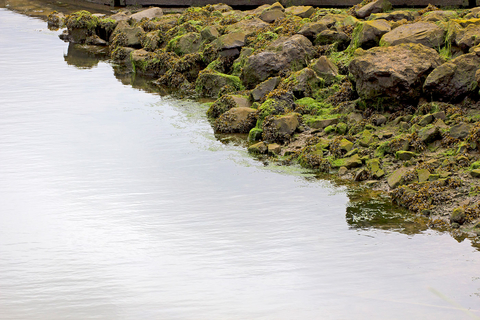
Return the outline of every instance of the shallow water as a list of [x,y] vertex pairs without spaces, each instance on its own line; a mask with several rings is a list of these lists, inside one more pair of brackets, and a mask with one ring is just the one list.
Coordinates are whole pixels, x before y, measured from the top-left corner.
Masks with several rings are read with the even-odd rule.
[[480,315],[480,254],[468,239],[460,243],[447,234],[416,227],[399,211],[387,211],[381,203],[352,203],[346,189],[290,169],[266,166],[248,156],[242,148],[216,139],[204,115],[205,107],[194,102],[179,101],[133,88],[118,81],[111,66],[107,62],[75,63],[74,52],[40,21],[0,8],[0,111],[0,319],[477,319]]

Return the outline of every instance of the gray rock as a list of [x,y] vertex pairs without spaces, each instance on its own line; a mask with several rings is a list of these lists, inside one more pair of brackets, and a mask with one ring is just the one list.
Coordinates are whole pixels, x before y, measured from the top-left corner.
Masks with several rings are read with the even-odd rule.
[[389,10],[393,7],[392,6],[390,2],[386,0],[377,0],[367,4],[358,10],[356,10],[356,16],[363,19],[374,13],[379,13],[384,12]]
[[337,118],[331,118],[333,119],[328,119],[316,120],[309,122],[309,126],[312,128],[317,129],[323,129],[331,125],[336,124],[339,122]]
[[389,23],[384,20],[375,20],[371,21],[366,21],[362,26],[359,32],[356,44],[360,47],[364,49],[369,49],[369,48],[377,46],[382,36],[387,33],[391,31],[391,27]]
[[434,118],[432,114],[427,114],[422,117],[418,123],[421,126],[425,126],[431,123],[432,121],[433,123],[433,118]]
[[281,78],[279,77],[273,77],[259,84],[251,91],[251,95],[254,101],[259,101],[263,99],[268,93],[275,89],[280,82]]
[[370,15],[368,19],[369,20],[376,20],[383,19],[389,21],[399,21],[404,19],[408,21],[412,21],[416,19],[415,18],[419,16],[418,12],[412,11],[407,11],[401,10],[403,11],[394,11],[386,13],[375,13]]
[[260,14],[259,18],[264,21],[268,23],[272,23],[278,20],[285,18],[285,14],[282,10],[278,9],[266,9]]
[[402,25],[383,35],[380,41],[380,45],[396,45],[404,43],[417,43],[432,48],[437,48],[444,44],[445,30],[433,23],[427,22],[418,22],[416,23]]
[[135,20],[138,21],[142,20],[144,18],[150,19],[159,18],[163,16],[163,12],[161,8],[157,7],[153,7],[153,8],[146,9],[131,15],[130,18]]
[[287,13],[289,13],[302,18],[310,18],[310,17],[315,11],[315,9],[311,6],[292,6],[285,9],[286,14]]
[[315,60],[310,66],[311,69],[314,70],[318,77],[324,79],[327,84],[329,84],[333,82],[339,74],[337,66],[330,61],[326,56],[321,56],[321,57]]
[[419,138],[422,142],[427,144],[441,138],[441,133],[439,127],[435,126],[428,126],[426,127],[421,129],[418,133]]
[[216,27],[212,26],[207,26],[201,31],[201,35],[203,40],[212,41],[218,38],[220,35]]
[[318,35],[319,34],[323,31],[327,30],[328,29],[327,25],[323,22],[319,21],[321,22],[313,22],[304,24],[301,28],[298,33],[303,35],[311,40],[315,40]]
[[456,139],[463,139],[467,137],[470,131],[471,126],[467,124],[463,123],[461,123],[451,127],[449,134],[452,137]]
[[141,40],[145,32],[144,32],[143,28],[139,27],[140,26],[135,27],[131,27],[126,21],[120,21],[117,25],[112,34],[110,41],[111,42],[116,35],[120,33],[124,34],[125,38],[125,43],[123,43],[124,46],[129,47],[137,48],[141,47]]

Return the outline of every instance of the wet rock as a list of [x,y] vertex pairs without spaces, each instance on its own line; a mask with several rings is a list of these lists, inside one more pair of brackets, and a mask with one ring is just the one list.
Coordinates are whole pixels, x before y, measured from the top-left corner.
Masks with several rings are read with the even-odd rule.
[[450,222],[453,223],[457,223],[461,225],[465,223],[466,217],[466,215],[464,209],[460,207],[454,209],[450,217]]
[[266,118],[263,124],[263,140],[268,141],[277,141],[282,142],[290,139],[293,133],[295,132],[299,125],[297,114],[286,114],[288,115],[274,117],[270,116]]
[[221,89],[225,86],[230,86],[236,90],[242,90],[243,87],[239,78],[234,76],[224,74],[210,70],[206,69],[200,72],[196,82],[196,90],[201,96],[205,97],[209,97],[216,98]]
[[85,40],[86,45],[87,44],[90,45],[101,46],[105,46],[109,44],[104,40],[99,37],[100,36],[94,35],[89,37]]
[[347,152],[351,151],[353,148],[353,143],[346,139],[342,139],[339,144],[339,149],[344,151]]
[[263,99],[268,93],[275,89],[280,82],[281,78],[279,77],[273,77],[257,85],[251,92],[252,99],[255,101],[259,101]]
[[418,169],[417,172],[419,183],[422,183],[428,181],[431,173],[430,172],[429,170],[425,169]]
[[262,142],[259,142],[248,147],[248,151],[249,153],[258,154],[262,154],[266,153],[268,149],[266,143]]
[[394,11],[386,13],[375,13],[370,15],[368,19],[371,20],[378,20],[383,19],[389,21],[399,21],[404,19],[408,21],[412,21],[416,19],[415,18],[419,16],[418,12],[412,11],[403,11],[398,10],[400,11]]
[[246,96],[236,95],[232,95],[224,95],[219,99],[212,104],[207,112],[207,115],[212,118],[216,118],[227,111],[233,108],[244,107],[250,108],[252,104]]
[[370,176],[374,179],[378,179],[382,178],[385,174],[384,170],[380,168],[380,160],[376,158],[372,159],[371,159],[366,162],[367,166],[367,167],[370,171]]
[[271,143],[273,144],[268,144],[267,149],[268,147],[268,154],[271,155],[276,155],[280,154],[281,150],[281,146],[280,145],[276,143]]
[[391,31],[391,27],[389,23],[384,20],[374,20],[372,21],[368,21],[363,24],[360,30],[358,35],[357,42],[358,47],[360,47],[364,49],[368,49],[374,47],[378,45],[380,40],[383,35]]
[[342,176],[348,173],[348,169],[345,167],[340,167],[338,171],[338,175],[341,176]]
[[202,28],[201,34],[202,40],[211,41],[212,41],[218,38],[220,35],[216,27],[212,26],[208,26],[203,29]]
[[326,84],[331,84],[336,78],[339,74],[337,66],[330,61],[327,57],[323,56],[321,56],[321,57],[317,59],[311,64],[310,63],[310,67],[320,78],[324,79]]
[[407,173],[407,169],[402,167],[403,168],[398,169],[395,171],[388,177],[387,182],[390,188],[393,189],[397,188],[398,186],[403,185],[405,181],[404,178],[405,174]]
[[442,59],[434,49],[428,48],[420,44],[401,44],[396,46],[384,47],[376,47],[366,51],[360,49],[356,50],[356,56],[349,65],[349,70],[355,80],[356,89],[362,99],[370,99],[385,96],[401,100],[406,100],[418,98],[422,91],[421,85],[426,77],[431,71],[442,63]]
[[371,143],[375,142],[374,141],[374,136],[372,132],[368,130],[364,130],[360,136],[359,139],[359,144],[363,147],[369,147]]
[[387,122],[387,118],[383,115],[378,115],[374,120],[374,122],[376,126],[380,126],[386,123]]
[[118,22],[123,21],[127,21],[129,18],[129,16],[123,12],[119,12],[110,16],[109,17],[109,18],[114,20]]
[[262,12],[259,17],[262,21],[264,21],[268,23],[272,23],[278,20],[285,18],[285,13],[280,9],[276,9],[278,8],[274,9],[267,9]]
[[441,138],[441,132],[439,127],[431,125],[421,129],[418,133],[419,140],[426,144],[430,143],[436,140]]
[[337,44],[337,45],[340,51],[347,47],[350,42],[350,38],[344,32],[332,30],[324,30],[318,34],[315,40],[315,45],[324,45]]
[[225,50],[244,47],[245,43],[245,33],[241,32],[234,32],[236,33],[232,33],[226,34],[218,38],[214,43],[218,50]]
[[152,31],[147,33],[146,33],[144,37],[141,41],[142,47],[146,50],[150,51],[154,51],[160,47],[161,43],[161,39],[160,39],[158,31]]
[[432,22],[445,21],[455,18],[459,15],[454,11],[449,11],[435,10],[437,11],[433,11],[425,13],[422,17],[422,21]]
[[321,88],[324,84],[324,80],[318,77],[316,73],[312,69],[308,68],[305,68],[291,75],[286,81],[290,81],[293,83],[295,83],[291,89],[294,94],[296,98],[310,97]]
[[436,119],[438,119],[445,120],[446,118],[446,116],[444,111],[439,111],[441,112],[437,112],[431,115]]
[[477,85],[475,75],[480,68],[480,57],[473,53],[462,55],[452,60],[437,67],[427,78],[424,84],[424,90],[428,93],[432,94],[434,98],[436,98],[441,101],[457,101],[463,98],[467,95],[473,93],[477,90]]
[[261,140],[263,132],[263,130],[259,128],[252,128],[249,133],[248,137],[248,141],[251,142],[257,141]]
[[433,118],[434,118],[432,114],[427,114],[422,117],[418,123],[421,126],[425,126],[431,123],[432,121],[433,123]]
[[126,47],[139,48],[141,47],[141,39],[145,33],[143,29],[139,26],[135,27],[130,26],[126,21],[120,21],[117,25],[113,32],[111,37],[110,42],[112,42],[114,37],[118,36],[122,36],[122,41],[121,45]]
[[301,28],[298,33],[305,36],[306,37],[311,40],[315,40],[318,35],[319,34],[323,31],[327,30],[328,29],[327,25],[323,22],[313,22],[311,23],[307,23],[301,27]]
[[465,139],[468,135],[470,131],[471,126],[467,124],[463,123],[461,123],[451,127],[449,134],[452,137],[456,139]]
[[432,48],[437,48],[443,45],[445,34],[445,30],[444,30],[433,23],[425,22],[418,22],[416,23],[403,25],[398,27],[387,33],[381,38],[380,43],[382,45],[396,45],[404,43],[413,43],[420,44]]
[[363,164],[358,154],[356,154],[352,156],[353,157],[338,159],[333,161],[332,163],[332,167],[335,168],[345,167],[348,169],[359,167],[363,165]]
[[151,7],[153,8],[146,9],[131,15],[130,18],[136,21],[139,21],[145,18],[150,20],[155,18],[159,18],[163,16],[163,12],[161,8],[157,7]]
[[416,156],[417,155],[413,152],[407,151],[397,151],[395,155],[397,159],[402,160],[409,160]]
[[354,181],[356,181],[358,182],[367,180],[369,177],[369,173],[367,169],[365,168],[360,168],[355,174]]
[[468,52],[470,48],[471,48],[480,44],[480,37],[478,36],[480,33],[480,25],[470,24],[465,29],[458,33],[455,39],[456,44],[465,52]]
[[475,178],[480,178],[480,169],[474,169],[470,171],[471,176]]
[[256,120],[255,113],[256,115],[256,110],[251,108],[243,107],[236,107],[238,108],[233,108],[224,113],[218,118],[215,121],[213,126],[215,131],[221,133],[247,133],[255,126]]
[[194,53],[198,51],[202,44],[202,39],[200,33],[194,32],[190,32],[183,35],[177,37],[173,39],[168,43],[167,47],[167,51],[171,51],[175,52],[179,56],[187,54]]
[[374,13],[379,13],[384,12],[389,10],[393,7],[392,6],[390,2],[386,0],[377,0],[369,3],[365,5],[361,8],[357,10],[356,11],[356,16],[363,19],[369,16]]
[[289,13],[302,18],[310,18],[310,17],[315,11],[315,9],[311,6],[292,6],[285,9],[286,14],[287,13]]
[[270,77],[278,75],[280,71],[288,69],[299,70],[306,66],[306,62],[313,53],[313,47],[310,41],[302,35],[294,35],[294,36],[285,38],[285,37],[280,38],[274,42],[264,51],[253,55],[248,58],[242,71],[241,78],[247,87],[252,87],[257,84],[264,81]]
[[309,122],[309,126],[312,128],[317,129],[323,129],[334,124],[336,124],[338,123],[338,119],[336,118],[333,118],[329,119],[323,119],[319,120],[319,119]]
[[226,27],[226,33],[241,32],[245,33],[246,37],[252,36],[253,35],[258,31],[269,26],[269,24],[256,17],[253,17],[255,18],[242,20],[234,24],[230,25]]
[[56,11],[53,11],[52,13],[48,15],[47,20],[47,22],[48,28],[53,29],[55,29],[60,28],[64,26],[65,16],[63,13],[60,13]]

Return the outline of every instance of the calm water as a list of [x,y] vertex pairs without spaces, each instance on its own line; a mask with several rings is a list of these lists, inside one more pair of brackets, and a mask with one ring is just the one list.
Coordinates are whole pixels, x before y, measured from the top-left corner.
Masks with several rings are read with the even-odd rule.
[[460,243],[449,235],[431,231],[407,230],[408,222],[391,219],[391,225],[385,228],[360,223],[363,217],[375,212],[351,204],[345,190],[328,183],[291,174],[283,174],[252,159],[240,147],[217,140],[204,116],[205,108],[192,102],[182,102],[132,88],[118,81],[111,66],[104,62],[83,65],[72,61],[73,51],[41,22],[0,8],[0,281],[0,319],[477,319],[480,315],[480,254],[468,239]]

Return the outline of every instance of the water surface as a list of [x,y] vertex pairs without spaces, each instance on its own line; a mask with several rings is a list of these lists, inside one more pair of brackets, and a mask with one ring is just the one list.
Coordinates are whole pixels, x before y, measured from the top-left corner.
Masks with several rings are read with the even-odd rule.
[[414,228],[397,213],[384,211],[391,225],[373,227],[362,220],[385,209],[352,204],[345,189],[321,180],[278,172],[249,157],[240,146],[217,141],[205,116],[205,107],[193,102],[176,100],[136,89],[119,81],[108,62],[76,63],[71,49],[40,21],[0,8],[0,111],[0,319],[477,319],[480,315],[480,254],[468,240],[459,243],[448,234]]

